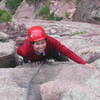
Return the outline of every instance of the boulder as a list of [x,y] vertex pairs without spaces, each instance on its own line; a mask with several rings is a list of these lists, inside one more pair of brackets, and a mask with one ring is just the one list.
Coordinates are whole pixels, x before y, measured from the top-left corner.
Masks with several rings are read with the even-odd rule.
[[100,24],[100,0],[91,0],[93,1],[89,0],[81,0],[78,6],[76,11],[73,16],[73,21],[90,22],[88,23]]
[[[40,86],[40,89],[43,100],[73,100],[71,99],[78,100],[98,100],[100,99],[99,94],[100,90],[99,88],[100,80],[99,75],[100,77],[100,72],[99,72],[100,70],[95,70],[87,68],[85,67],[87,66],[77,65],[78,64],[73,65],[71,64],[70,66],[66,65],[66,67],[63,67],[61,71],[60,71],[58,76],[53,80],[45,83]],[[61,66],[63,66],[62,64]]]
[[0,68],[6,67],[4,68],[11,67],[15,67],[16,65],[15,52],[15,42],[11,40],[4,42],[0,42],[0,49],[1,47],[0,52]]
[[14,18],[20,19],[23,18],[21,19],[26,18],[27,19],[28,18],[32,18],[33,16],[34,11],[33,13],[34,7],[31,5],[32,6],[28,5],[29,4],[25,2],[27,1],[23,0],[23,2],[21,4],[17,9],[14,15]]
[[7,0],[0,0],[0,9],[6,9],[5,5],[5,1]]
[[75,7],[75,3],[74,0],[51,0],[51,2],[50,0],[51,4],[49,8],[50,8],[50,11],[51,13],[54,12],[54,15],[62,17],[66,20],[71,19],[76,9]]
[[5,32],[0,32],[0,41],[7,41],[9,37],[10,36],[4,33]]

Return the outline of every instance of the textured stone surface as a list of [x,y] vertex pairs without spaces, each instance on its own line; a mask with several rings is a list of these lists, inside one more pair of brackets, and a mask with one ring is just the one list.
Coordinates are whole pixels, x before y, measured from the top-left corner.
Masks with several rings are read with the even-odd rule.
[[15,52],[15,42],[11,40],[4,42],[0,42],[0,68],[6,67],[4,68],[9,67],[15,67],[16,65]]
[[73,17],[73,21],[79,21],[92,23],[96,24],[100,24],[100,0],[81,0],[79,5],[78,6],[78,7]]
[[[31,79],[35,74],[37,71],[39,67],[40,66],[31,66],[30,64],[26,64],[22,66],[17,66],[17,68],[12,68],[6,69],[4,68],[0,69],[0,77],[1,75],[0,80],[0,99],[5,100],[25,100],[27,96],[27,91],[28,85]],[[47,65],[43,65],[40,70],[38,74],[37,72],[37,76],[33,78],[31,85],[30,83],[31,87],[32,88],[28,88],[30,89],[28,90],[30,94],[29,93],[28,98],[31,97],[31,98],[27,100],[33,100],[34,97],[34,100],[38,100],[36,99],[39,98],[40,93],[38,93],[39,91],[39,87],[36,87],[43,83],[53,79],[58,75],[61,69],[61,66],[59,66],[53,67],[57,64],[49,63]],[[6,98],[9,97],[9,99]],[[8,92],[9,90],[9,94]],[[35,94],[37,95],[34,95]]]
[[0,41],[4,41],[3,42],[8,40],[9,37],[10,36],[2,32],[0,32]]
[[[13,96],[15,100],[25,100],[26,96],[28,90],[29,91],[28,100],[37,100],[37,98],[40,100],[41,96],[42,96],[42,100],[64,100],[64,98],[67,98],[68,100],[72,100],[70,99],[73,98],[76,100],[81,100],[79,99],[86,100],[99,100],[99,94],[100,90],[99,89],[100,79],[99,77],[100,71],[99,69],[95,69],[87,68],[86,66],[78,64],[67,62],[61,62],[63,63],[57,62],[49,62],[47,63],[42,65],[38,73],[36,72],[38,71],[39,65],[37,66],[33,66],[29,64],[25,64],[22,66],[17,66],[17,68],[12,68],[6,69],[4,68],[0,69],[0,91],[0,98],[3,100],[13,100]],[[35,77],[33,79],[30,85],[32,86],[28,89],[28,86],[30,81],[35,74],[36,73],[37,73]],[[76,92],[77,88],[79,90]],[[9,97],[9,99],[6,98]],[[41,92],[39,91],[41,90]],[[9,90],[9,94],[8,92]],[[41,86],[41,89],[40,88]]]
[[[32,100],[34,98],[38,99],[37,98],[41,100],[41,95],[43,99],[44,100],[62,100],[66,99],[70,100],[73,98],[76,100],[81,100],[79,99],[86,100],[98,100],[100,99],[98,94],[100,90],[99,89],[99,84],[100,80],[99,75],[100,71],[99,70],[100,66],[99,62],[100,56],[100,52],[99,48],[100,42],[99,36],[100,38],[100,26],[86,23],[68,22],[61,21],[59,22],[48,21],[34,20],[19,20],[17,23],[15,19],[15,27],[22,25],[23,25],[27,28],[31,27],[34,22],[34,25],[40,25],[44,27],[46,31],[47,34],[51,35],[60,41],[65,45],[82,57],[84,59],[88,61],[92,62],[93,65],[97,67],[97,69],[90,69],[85,66],[79,65],[74,62],[64,63],[58,62],[48,63],[44,65],[42,65],[42,67],[37,75],[32,81],[31,85],[31,89],[29,89],[29,93],[28,97],[31,98],[28,100]],[[29,82],[31,78],[32,78],[34,73],[36,73],[39,66],[31,66],[30,64],[26,64],[22,66],[17,66],[17,68],[10,69],[0,69],[0,73],[2,77],[2,79],[0,79],[1,89],[0,95],[2,100],[6,100],[7,98],[7,93],[6,96],[5,93],[5,91],[9,91],[9,96],[10,100],[14,99],[12,97],[18,98],[18,100],[22,100],[22,98],[24,98],[23,100],[25,100]],[[22,35],[26,33],[22,33],[10,30],[7,34],[11,36],[16,42],[16,38],[17,36],[18,41],[22,39],[22,42],[24,39],[22,38],[26,38],[27,37]],[[8,43],[4,42],[5,43],[0,42],[1,44],[0,46],[5,44],[4,48],[8,48],[4,50],[2,46],[0,50],[5,53],[3,54],[11,53],[9,50],[13,51],[15,49],[10,49],[14,46],[13,45],[12,43],[9,49],[9,41]],[[75,92],[78,87],[79,91]],[[5,86],[11,88],[7,88],[5,89]],[[41,88],[41,94],[40,91],[40,86]],[[20,96],[18,95],[23,94]],[[12,22],[11,25],[13,25]],[[5,60],[6,59],[2,60],[5,61]],[[13,87],[14,90],[12,90]],[[17,35],[14,37],[13,36]],[[49,94],[51,95],[46,95]]]
[[70,67],[70,65],[65,67],[62,67],[62,69],[59,74],[55,79],[56,80],[50,81],[41,85],[41,93],[43,100],[73,100],[71,99],[76,100],[98,100],[100,99],[99,95],[100,89],[99,91],[100,84],[100,80],[99,75],[100,77],[100,72],[99,72],[100,70],[95,70],[87,68],[84,68],[87,66],[77,65],[72,65],[72,63]]
[[23,1],[19,7],[17,9],[14,15],[14,18],[20,19],[21,18],[27,18],[25,19],[30,18],[31,20],[32,16],[34,7],[31,5],[31,6],[26,3],[25,0],[23,0]]
[[7,69],[0,69],[0,99],[3,100],[24,100],[25,90],[27,89],[19,87],[16,83],[15,81],[14,83],[14,80],[12,78],[11,72],[17,71],[17,70],[11,68]]

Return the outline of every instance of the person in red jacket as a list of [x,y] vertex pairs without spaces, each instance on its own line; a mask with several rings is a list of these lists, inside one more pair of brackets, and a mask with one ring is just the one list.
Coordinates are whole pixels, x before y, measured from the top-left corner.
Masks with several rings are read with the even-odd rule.
[[72,51],[68,48],[63,45],[57,40],[54,38],[50,36],[46,35],[45,30],[40,26],[35,26],[31,27],[28,31],[28,37],[24,42],[22,45],[17,48],[17,53],[24,58],[24,60],[26,63],[29,59],[32,62],[40,61],[44,61],[48,59],[54,59],[56,61],[70,61],[67,59],[71,58],[70,59],[80,64],[84,64],[88,66],[92,66],[85,61]]

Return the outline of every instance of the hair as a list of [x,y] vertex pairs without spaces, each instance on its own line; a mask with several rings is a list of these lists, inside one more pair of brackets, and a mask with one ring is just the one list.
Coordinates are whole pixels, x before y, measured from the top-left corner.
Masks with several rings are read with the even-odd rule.
[[[33,43],[35,42],[30,42],[31,45],[35,44]],[[45,40],[47,41],[47,37]]]

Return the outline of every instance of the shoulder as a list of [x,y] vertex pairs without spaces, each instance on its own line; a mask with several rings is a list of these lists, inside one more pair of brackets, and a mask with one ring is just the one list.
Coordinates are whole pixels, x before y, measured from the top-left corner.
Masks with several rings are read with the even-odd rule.
[[47,38],[47,42],[52,42],[50,43],[59,42],[56,38],[49,36]]
[[26,39],[26,41],[25,39],[22,45],[27,46],[27,47],[31,46],[30,42]]
[[25,40],[22,45],[17,48],[17,53],[22,56],[26,56],[32,51],[32,47],[28,40]]
[[26,40],[28,39],[24,40],[23,44],[30,44],[28,40]]
[[24,51],[25,50],[26,52],[26,48],[28,51],[31,47],[32,49],[32,46],[28,40],[24,40],[22,44],[22,45],[19,46],[18,49]]
[[56,38],[49,36],[47,38],[47,42],[54,43],[59,43],[61,42],[56,39]]
[[47,39],[47,44],[53,46],[55,48],[56,48],[62,44],[56,39],[54,37],[48,36]]

